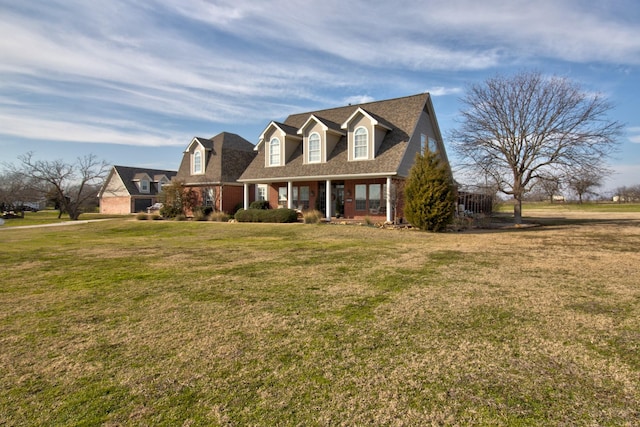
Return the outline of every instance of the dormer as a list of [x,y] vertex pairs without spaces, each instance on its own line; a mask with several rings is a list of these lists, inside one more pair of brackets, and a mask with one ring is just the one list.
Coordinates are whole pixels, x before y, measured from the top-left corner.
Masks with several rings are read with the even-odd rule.
[[341,137],[345,136],[345,132],[340,129],[340,125],[330,121],[311,115],[309,118],[297,132],[303,139],[304,164],[325,163]]
[[261,135],[258,143],[255,149],[259,149],[260,145],[264,143],[265,159],[265,167],[284,166],[289,159],[298,147],[303,138],[297,135],[297,129],[291,126],[272,121]]
[[151,177],[146,173],[138,173],[134,175],[133,181],[136,185],[140,193],[150,193],[150,189]]
[[207,148],[201,139],[196,137],[192,139],[191,143],[188,146],[184,153],[189,155],[190,163],[190,175],[204,175],[206,168],[206,154]]
[[166,175],[162,174],[160,175],[154,175],[153,180],[153,182],[157,183],[157,190],[158,192],[162,191],[163,186],[169,184],[170,180]]
[[348,151],[348,161],[370,160],[374,159],[387,133],[392,130],[391,126],[380,118],[360,107],[342,124],[341,128],[347,131]]

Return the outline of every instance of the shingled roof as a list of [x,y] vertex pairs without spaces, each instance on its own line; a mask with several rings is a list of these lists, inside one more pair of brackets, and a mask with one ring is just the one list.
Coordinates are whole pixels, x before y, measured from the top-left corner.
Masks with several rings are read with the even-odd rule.
[[296,129],[301,128],[312,115],[325,123],[342,124],[351,117],[354,112],[361,108],[385,126],[391,129],[386,135],[375,155],[375,159],[364,161],[348,161],[347,137],[343,135],[327,158],[326,163],[305,164],[301,143],[284,166],[265,167],[265,144],[258,144],[258,154],[240,177],[239,181],[251,182],[287,180],[292,179],[313,179],[327,177],[371,176],[378,174],[382,176],[394,175],[398,173],[407,150],[409,140],[429,99],[428,92],[416,95],[381,101],[360,104],[290,115],[283,124]]
[[[123,166],[114,165],[111,173],[117,173],[120,177],[126,189],[131,196],[145,196],[154,195],[158,193],[157,181],[165,176],[170,180],[176,175],[176,171],[165,170]],[[137,183],[145,174],[151,179],[150,191],[145,193],[140,192]]]
[[[186,184],[201,184],[206,183],[215,184],[235,182],[240,176],[247,166],[254,158],[256,154],[253,144],[237,134],[227,132],[223,132],[211,138],[195,137],[185,151],[176,179],[182,181]],[[190,151],[194,143],[200,143],[205,148],[205,173],[201,175],[191,175]]]

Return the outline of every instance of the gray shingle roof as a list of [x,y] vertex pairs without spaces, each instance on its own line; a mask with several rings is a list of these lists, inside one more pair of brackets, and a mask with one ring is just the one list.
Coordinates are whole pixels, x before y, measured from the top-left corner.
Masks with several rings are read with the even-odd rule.
[[[141,195],[143,196],[156,195],[158,192],[157,180],[164,176],[165,176],[170,180],[176,175],[176,171],[165,170],[123,166],[114,165],[113,168],[116,173],[120,176],[129,194],[133,196]],[[136,182],[143,177],[146,175],[151,179],[150,191],[147,193],[141,193]]]
[[290,178],[323,177],[375,174],[386,175],[398,172],[406,151],[409,140],[415,129],[419,118],[429,97],[428,92],[407,97],[328,109],[290,115],[285,121],[285,125],[298,129],[303,126],[312,114],[325,123],[343,124],[359,107],[393,130],[387,133],[373,160],[361,161],[348,161],[347,144],[346,136],[341,138],[334,149],[328,156],[327,163],[303,164],[302,143],[287,161],[285,166],[265,167],[265,145],[261,143],[256,157],[240,177],[241,181],[257,181],[261,179],[268,181],[286,180]]
[[188,184],[207,183],[226,183],[235,182],[240,176],[247,166],[254,158],[256,154],[254,145],[239,135],[227,132],[223,132],[209,139],[200,137],[193,138],[205,147],[205,173],[202,175],[191,175],[191,169],[190,158],[191,152],[188,148],[183,155],[180,167],[176,175],[176,179],[183,181]]

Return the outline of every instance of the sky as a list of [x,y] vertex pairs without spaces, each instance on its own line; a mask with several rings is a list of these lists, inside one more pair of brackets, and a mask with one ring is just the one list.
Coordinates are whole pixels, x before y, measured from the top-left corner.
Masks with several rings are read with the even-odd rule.
[[[35,159],[72,161],[89,153],[114,165],[177,170],[184,150],[194,136],[211,137],[223,131],[236,133],[254,143],[271,120],[282,121],[290,114],[430,92],[446,148],[448,133],[458,125],[461,98],[469,87],[490,77],[528,71],[565,77],[581,85],[585,91],[604,95],[614,106],[608,117],[625,125],[619,148],[609,165],[614,172],[600,191],[640,183],[640,1],[539,0],[535,2],[516,0],[348,0],[100,0],[0,0],[0,162],[17,162],[18,156],[33,151]],[[455,172],[460,166],[452,149],[446,150]]]

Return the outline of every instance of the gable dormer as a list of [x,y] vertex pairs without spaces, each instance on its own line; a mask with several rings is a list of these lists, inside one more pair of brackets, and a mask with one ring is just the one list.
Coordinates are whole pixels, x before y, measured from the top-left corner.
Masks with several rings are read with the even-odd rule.
[[184,153],[189,156],[189,160],[190,166],[189,165],[190,175],[204,175],[206,168],[206,163],[207,155],[206,157],[207,148],[201,138],[194,137],[191,142],[186,149]]
[[374,159],[383,140],[387,133],[392,130],[391,126],[375,115],[360,107],[342,124],[341,128],[347,131],[348,151],[348,161],[370,160]]
[[156,184],[158,192],[162,191],[163,186],[169,184],[170,180],[166,175],[162,174],[158,175],[154,175],[153,180]]
[[298,131],[297,133],[303,137],[303,142],[304,164],[321,163],[325,163],[338,142],[345,134],[337,123],[311,115],[309,118]]
[[264,143],[265,161],[265,167],[269,167],[284,166],[288,160],[295,151],[303,138],[297,135],[297,129],[291,126],[272,121],[261,135],[258,143],[256,146],[256,151]]
[[133,181],[136,185],[140,193],[151,193],[151,177],[146,173],[138,173],[134,175]]

